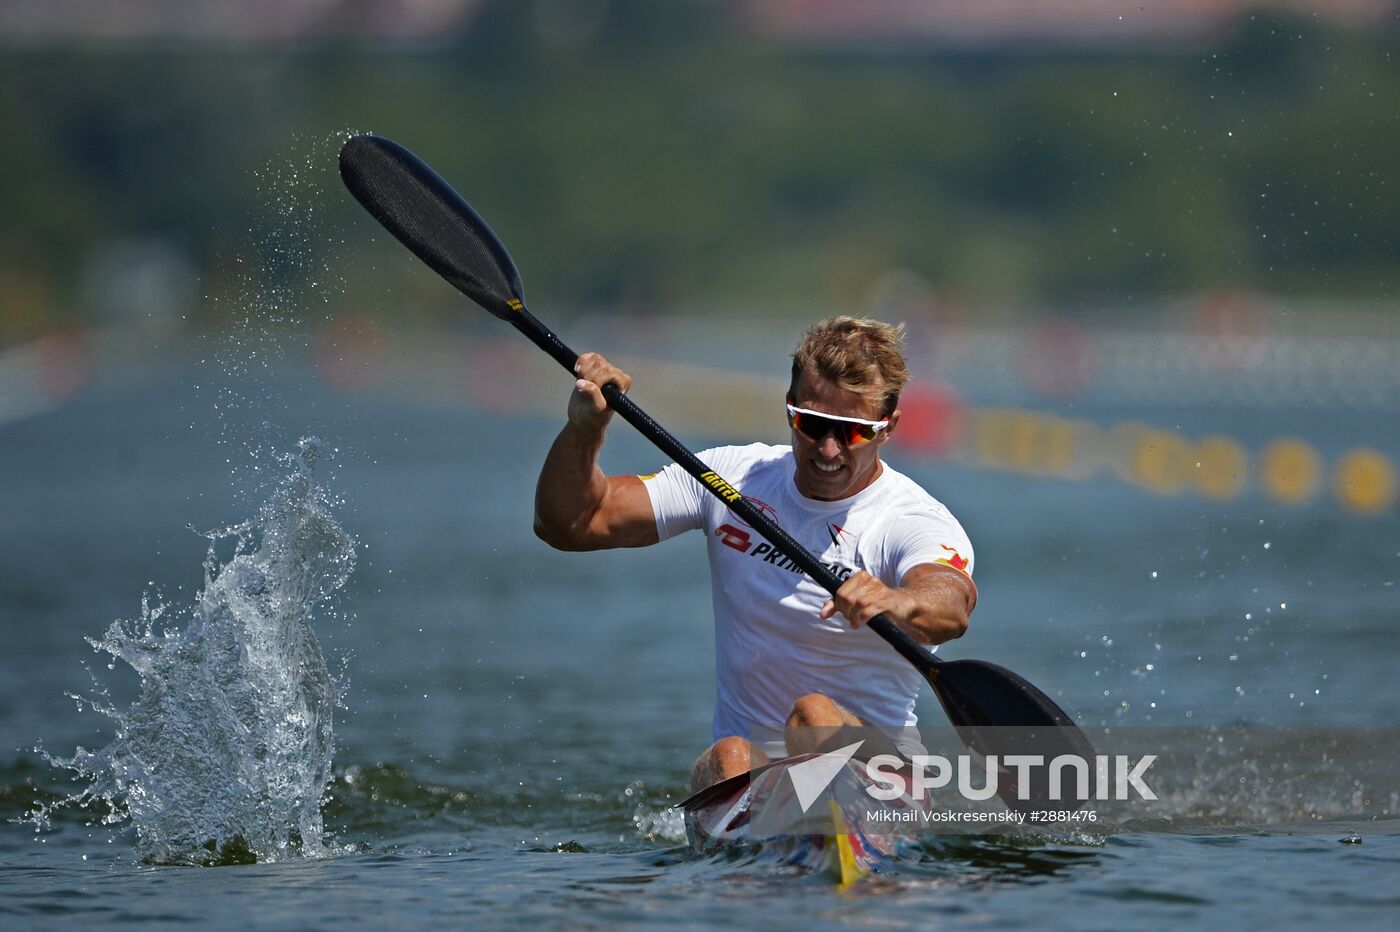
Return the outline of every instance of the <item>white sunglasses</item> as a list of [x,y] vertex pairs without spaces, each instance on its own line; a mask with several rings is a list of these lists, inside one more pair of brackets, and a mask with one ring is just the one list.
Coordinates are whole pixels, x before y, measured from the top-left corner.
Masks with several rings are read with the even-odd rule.
[[889,428],[889,418],[876,421],[852,417],[839,416],[801,408],[788,404],[786,407],[790,426],[809,438],[818,441],[825,437],[827,433],[834,432],[839,442],[847,446],[855,446],[873,441],[880,431]]

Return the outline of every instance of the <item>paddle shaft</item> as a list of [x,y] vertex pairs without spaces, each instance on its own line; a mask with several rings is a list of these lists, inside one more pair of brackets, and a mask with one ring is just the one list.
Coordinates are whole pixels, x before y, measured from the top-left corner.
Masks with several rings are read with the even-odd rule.
[[[830,593],[835,594],[844,581],[788,534],[771,518],[749,502],[741,493],[712,470],[613,384],[602,386],[602,392],[610,407],[728,506],[730,510],[758,531],[775,547]],[[522,306],[508,320],[513,326],[557,361],[573,375],[579,357],[549,328]],[[881,613],[866,624],[923,674],[928,677],[941,662]]]

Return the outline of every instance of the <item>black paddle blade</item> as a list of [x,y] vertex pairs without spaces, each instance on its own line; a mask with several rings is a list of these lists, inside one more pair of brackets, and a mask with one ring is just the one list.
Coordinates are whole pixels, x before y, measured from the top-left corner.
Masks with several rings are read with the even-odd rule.
[[[1039,757],[1043,764],[1020,772],[1027,774],[1027,786],[1019,786],[1014,773],[1003,770],[998,793],[1009,807],[1022,810],[1075,809],[1092,797],[1096,768],[1095,752],[1088,739],[1056,703],[1019,675],[995,664],[974,660],[960,660],[941,663],[929,673],[930,682],[951,723],[967,746],[983,758],[993,755],[1003,764],[1009,756]],[[1069,779],[1057,793],[1051,793],[1050,763],[1065,757],[1081,762],[1088,780],[1088,792],[1080,792]]]
[[466,200],[416,155],[393,141],[373,135],[360,135],[350,138],[342,148],[338,162],[342,179],[353,196],[392,234],[437,273],[493,315],[506,320],[523,308],[523,291],[518,271],[502,243]]
[[1055,702],[1019,675],[1001,666],[979,660],[955,660],[940,663],[926,674],[953,726],[993,726],[1004,727],[1073,726],[1073,721]]

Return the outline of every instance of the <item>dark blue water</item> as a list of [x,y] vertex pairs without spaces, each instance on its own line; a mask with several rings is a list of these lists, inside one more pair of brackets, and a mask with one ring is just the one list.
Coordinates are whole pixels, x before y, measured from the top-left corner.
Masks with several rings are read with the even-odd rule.
[[[111,722],[63,695],[88,690],[87,659],[121,705],[137,696],[138,678],[84,644],[115,619],[139,617],[143,591],[184,606],[202,589],[207,540],[194,532],[249,519],[275,483],[272,469],[252,470],[241,439],[256,434],[265,452],[316,433],[328,449],[317,476],[343,500],[336,519],[359,543],[359,566],[315,629],[335,671],[345,662],[343,705],[335,718],[335,776],[323,811],[335,855],[205,869],[143,863],[130,829],[90,826],[94,811],[60,811],[46,833],[13,821],[0,827],[0,914],[14,927],[233,922],[250,927],[362,927],[435,922],[900,924],[997,927],[1015,923],[1101,928],[1170,923],[1389,926],[1399,906],[1400,841],[1382,820],[1372,832],[1349,817],[1311,832],[1272,828],[1246,798],[1225,799],[1226,816],[1180,831],[1073,840],[968,838],[933,843],[849,892],[750,855],[701,859],[687,850],[670,805],[684,796],[691,759],[707,743],[713,693],[708,581],[699,537],[636,552],[577,555],[553,553],[529,533],[534,477],[558,418],[421,404],[384,391],[350,396],[325,391],[296,364],[223,418],[211,415],[207,372],[196,365],[90,391],[57,412],[0,426],[4,529],[0,552],[0,620],[5,636],[0,685],[0,799],[10,818],[75,786],[31,750],[38,741],[56,755],[109,742]],[[1357,518],[1325,502],[1291,509],[1250,494],[1224,505],[1150,495],[1122,484],[1046,481],[893,455],[962,518],[976,546],[981,600],[970,633],[945,655],[995,660],[1044,687],[1082,722],[1118,724],[1269,723],[1313,726],[1400,723],[1393,669],[1400,641],[1400,518]],[[1321,443],[1360,443],[1378,424],[1303,411],[1286,426]],[[658,456],[622,424],[613,430],[604,465],[616,471],[653,469]],[[682,438],[700,446],[727,439],[719,429]],[[1349,815],[1394,820],[1394,809]]]

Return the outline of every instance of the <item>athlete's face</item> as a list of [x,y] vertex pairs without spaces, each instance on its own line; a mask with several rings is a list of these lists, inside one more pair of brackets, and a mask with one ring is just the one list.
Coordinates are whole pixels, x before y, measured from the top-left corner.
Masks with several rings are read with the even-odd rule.
[[[856,494],[872,484],[882,471],[878,452],[895,427],[901,412],[895,411],[890,415],[888,428],[878,431],[870,442],[848,444],[838,435],[841,431],[832,430],[815,439],[796,429],[791,430],[793,450],[796,460],[795,482],[799,491],[808,498],[832,501],[846,498]],[[812,372],[805,372],[790,392],[789,403],[796,407],[841,417],[853,417],[876,422],[885,416],[878,401],[842,388]]]

